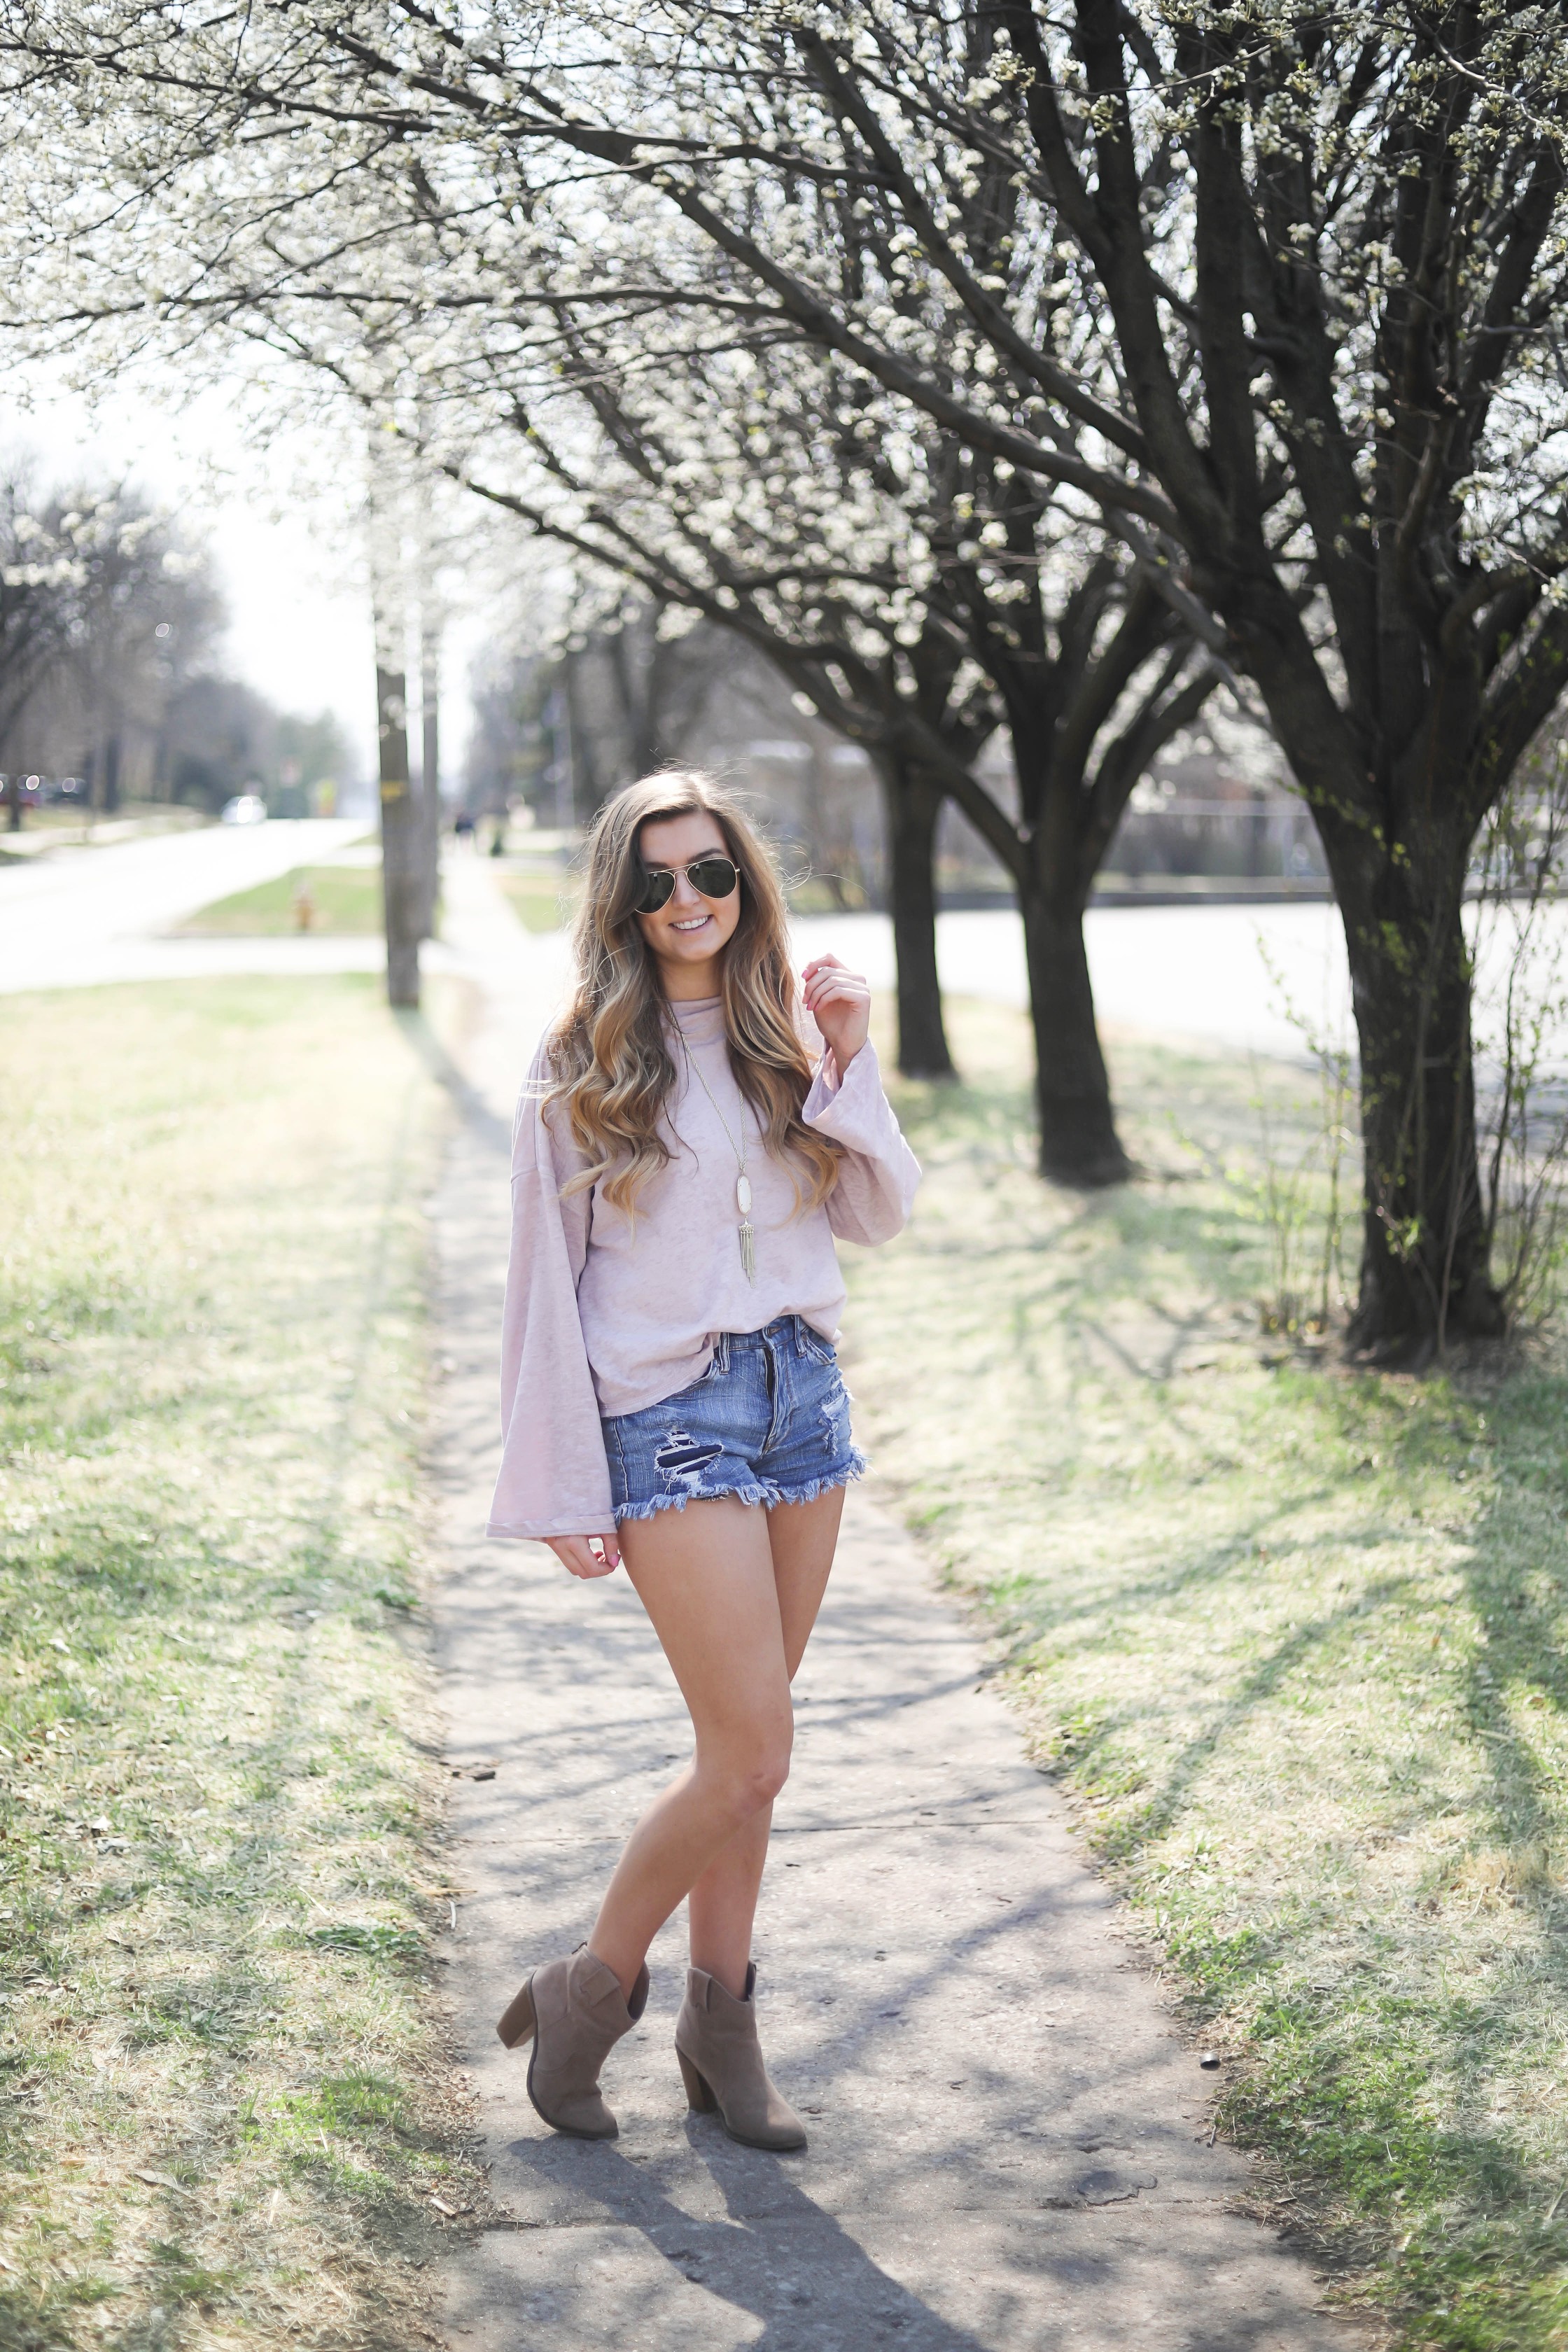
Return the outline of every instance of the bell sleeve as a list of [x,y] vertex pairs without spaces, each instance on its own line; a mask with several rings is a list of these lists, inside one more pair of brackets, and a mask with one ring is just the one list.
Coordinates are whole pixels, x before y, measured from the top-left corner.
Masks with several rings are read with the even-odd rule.
[[837,1181],[825,1205],[835,1235],[860,1244],[877,1244],[894,1237],[906,1224],[921,1172],[886,1097],[874,1049],[868,1042],[861,1046],[841,1078],[831,1050],[826,1050],[801,1112],[802,1119],[843,1147]]
[[486,1532],[495,1538],[531,1538],[612,1533],[615,1522],[597,1403],[575,1297],[587,1253],[591,1194],[588,1187],[563,1198],[560,1188],[582,1164],[573,1149],[555,1136],[542,1104],[551,1076],[542,1047],[524,1084],[514,1125],[511,1182],[511,1235],[502,1324],[501,1381],[502,1459]]

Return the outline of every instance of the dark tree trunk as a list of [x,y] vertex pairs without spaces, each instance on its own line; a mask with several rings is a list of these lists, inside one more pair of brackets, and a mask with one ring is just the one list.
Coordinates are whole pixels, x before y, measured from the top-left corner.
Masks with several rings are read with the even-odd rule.
[[1135,1172],[1117,1136],[1109,1076],[1100,1042],[1083,930],[1083,906],[1075,899],[1024,884],[1019,890],[1036,1050],[1040,1172],[1050,1181],[1079,1188],[1098,1188],[1127,1181]]
[[1409,869],[1390,864],[1373,902],[1343,909],[1361,1057],[1364,1186],[1360,1294],[1349,1340],[1384,1361],[1418,1367],[1439,1352],[1447,1339],[1496,1335],[1503,1327],[1502,1305],[1489,1277],[1487,1223],[1478,1160],[1471,1036],[1471,974],[1460,913],[1465,859],[1458,856],[1441,904],[1415,904]]
[[395,1007],[417,1008],[420,1001],[419,947],[422,927],[421,810],[409,781],[405,682],[403,673],[377,667],[377,695],[381,822],[388,1002]]
[[110,730],[101,737],[92,754],[89,770],[89,808],[93,814],[110,814],[117,810],[119,803],[120,737],[117,730]]
[[[1332,709],[1284,600],[1255,593],[1250,610],[1273,621],[1245,646],[1320,833],[1342,920],[1359,1045],[1363,1163],[1363,1243],[1359,1298],[1348,1334],[1352,1346],[1382,1363],[1417,1368],[1440,1353],[1447,1339],[1489,1336],[1502,1329],[1502,1307],[1489,1279],[1486,1216],[1479,1174],[1471,1034],[1472,971],[1461,920],[1474,827],[1490,795],[1485,786],[1490,755],[1473,665],[1423,666],[1393,628],[1383,650],[1382,682],[1345,723]],[[1370,772],[1363,744],[1378,745],[1384,755]]]
[[883,789],[889,853],[889,892],[895,946],[899,1069],[908,1077],[948,1080],[956,1075],[945,1034],[936,950],[935,841],[943,793],[928,774],[891,757],[879,762]]

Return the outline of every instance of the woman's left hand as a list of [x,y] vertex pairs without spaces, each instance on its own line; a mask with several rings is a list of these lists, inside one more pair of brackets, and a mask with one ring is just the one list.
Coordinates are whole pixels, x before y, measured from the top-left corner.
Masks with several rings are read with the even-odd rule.
[[824,955],[806,964],[802,974],[805,1003],[834,1057],[840,1077],[867,1039],[869,1026],[870,992],[866,979],[850,971],[833,955]]

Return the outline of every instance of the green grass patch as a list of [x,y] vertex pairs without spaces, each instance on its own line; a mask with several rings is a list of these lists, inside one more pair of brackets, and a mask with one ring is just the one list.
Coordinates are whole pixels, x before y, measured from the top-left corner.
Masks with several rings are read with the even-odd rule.
[[336,936],[378,935],[384,928],[383,887],[380,866],[317,866],[297,868],[253,888],[212,903],[177,927],[178,936],[211,937],[289,935],[307,931]]
[[1568,1382],[1560,1355],[1542,1346],[1510,1370],[1425,1381],[1349,1372],[1268,1334],[1263,1321],[1278,1257],[1258,1155],[1263,1108],[1280,1150],[1298,1150],[1314,1118],[1314,1087],[1288,1069],[1122,1042],[1112,1052],[1127,1139],[1148,1172],[1138,1183],[1089,1198],[1047,1189],[1033,1176],[1025,1024],[1002,1009],[953,1007],[963,1087],[896,1090],[927,1178],[910,1230],[885,1253],[849,1253],[853,1384],[875,1465],[991,1626],[1039,1762],[1073,1793],[1092,1842],[1186,1989],[1192,2022],[1227,2053],[1221,2128],[1273,2158],[1279,2212],[1340,2255],[1342,2300],[1380,2313],[1401,2345],[1537,2352],[1568,2344]]
[[462,2113],[431,2017],[429,1939],[448,1919],[426,1668],[410,1621],[425,1561],[418,1452],[426,1369],[424,1214],[442,1118],[435,1086],[369,982],[174,983],[12,1000],[0,1046],[6,1155],[0,1166],[0,2342],[21,2352],[215,2340],[418,2343],[426,2324],[419,2276],[444,2226],[426,2200],[438,2183],[455,2209],[476,2197]]
[[562,869],[526,871],[499,866],[494,870],[500,888],[526,929],[538,933],[556,931],[571,921],[578,897],[576,877]]

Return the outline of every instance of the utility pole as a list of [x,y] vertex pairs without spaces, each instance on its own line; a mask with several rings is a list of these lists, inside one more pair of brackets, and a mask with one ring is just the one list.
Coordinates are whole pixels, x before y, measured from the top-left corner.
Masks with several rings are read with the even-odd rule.
[[417,1009],[420,1000],[419,943],[424,931],[422,877],[423,828],[419,803],[410,785],[405,666],[407,629],[399,502],[388,457],[374,441],[371,448],[370,549],[376,667],[378,764],[388,1001],[394,1007]]
[[574,755],[570,699],[563,683],[557,683],[552,689],[543,715],[550,732],[552,754],[550,776],[553,785],[555,827],[562,831],[570,831],[575,823]]
[[442,802],[440,786],[439,721],[440,614],[426,550],[426,563],[420,584],[420,673],[422,753],[421,768],[422,876],[422,937],[433,938],[439,891]]
[[417,1008],[420,1002],[419,943],[423,934],[422,813],[410,782],[406,715],[406,682],[400,657],[382,651],[381,614],[377,614],[378,652],[376,674],[381,827],[388,1002],[394,1006]]
[[444,615],[437,583],[437,544],[432,506],[433,490],[429,478],[422,474],[415,487],[416,509],[416,563],[418,612],[421,732],[420,801],[419,808],[421,866],[420,929],[423,939],[434,937],[440,886],[441,813],[439,737],[440,654]]

